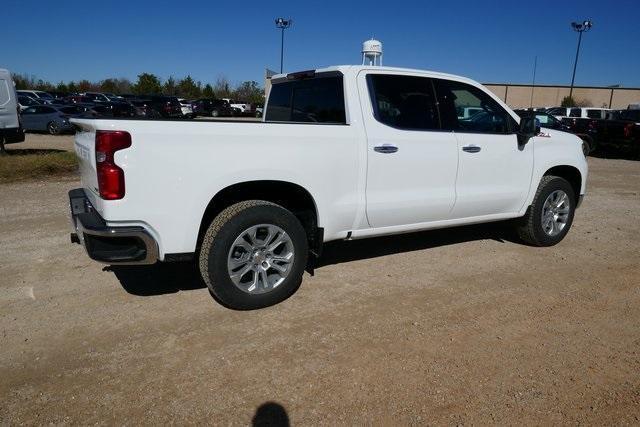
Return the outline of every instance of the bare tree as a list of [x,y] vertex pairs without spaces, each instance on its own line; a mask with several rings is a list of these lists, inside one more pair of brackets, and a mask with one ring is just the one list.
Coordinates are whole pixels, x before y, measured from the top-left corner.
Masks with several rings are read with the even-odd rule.
[[213,90],[217,98],[227,98],[231,97],[231,86],[228,79],[223,75],[219,75],[216,79],[216,81],[213,87]]

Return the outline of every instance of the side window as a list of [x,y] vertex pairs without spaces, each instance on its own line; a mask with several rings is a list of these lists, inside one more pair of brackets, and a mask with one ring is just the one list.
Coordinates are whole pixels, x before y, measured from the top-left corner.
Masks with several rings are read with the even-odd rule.
[[40,106],[38,112],[38,113],[43,114],[50,114],[55,112],[56,110],[50,107]]
[[572,108],[570,111],[569,117],[581,117],[581,109],[579,108]]
[[8,104],[8,103],[10,99],[10,92],[9,85],[6,79],[0,79],[0,106]]
[[21,114],[35,114],[36,112],[36,108],[38,107],[28,107],[30,108],[26,108]]
[[588,109],[586,112],[588,118],[592,118],[597,119],[601,118],[602,114],[601,115],[601,110],[592,109]]
[[537,114],[536,117],[536,119],[538,119],[541,125],[545,125],[550,123],[551,122],[549,116],[542,114]]
[[397,128],[409,130],[440,130],[440,124],[432,85],[430,78],[396,75],[368,74],[367,80],[375,117],[381,123]]
[[517,128],[517,123],[493,98],[480,89],[465,83],[447,80],[433,79],[434,83],[442,125],[443,129],[465,132],[499,134],[506,134]]
[[271,89],[265,121],[323,123],[346,124],[346,118],[342,75],[338,76],[318,77],[312,79],[288,81],[274,84]]

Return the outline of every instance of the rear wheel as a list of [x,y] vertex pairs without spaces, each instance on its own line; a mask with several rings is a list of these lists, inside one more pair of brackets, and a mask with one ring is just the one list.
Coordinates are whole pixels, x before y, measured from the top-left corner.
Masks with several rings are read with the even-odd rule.
[[532,204],[518,226],[517,230],[521,239],[534,246],[551,246],[560,242],[567,234],[572,224],[576,205],[575,194],[569,182],[558,176],[544,176],[540,183]]
[[213,109],[215,110],[212,110],[211,115],[213,117],[219,117],[219,111],[217,109]]
[[58,135],[60,132],[60,127],[56,122],[52,121],[47,124],[47,130],[49,134],[54,135]]
[[266,307],[282,301],[292,295],[300,285],[307,260],[308,245],[305,231],[296,217],[289,211],[278,205],[269,202],[257,200],[249,200],[232,205],[220,213],[212,222],[203,239],[199,259],[200,271],[205,282],[214,296],[227,307],[237,309],[254,309]]

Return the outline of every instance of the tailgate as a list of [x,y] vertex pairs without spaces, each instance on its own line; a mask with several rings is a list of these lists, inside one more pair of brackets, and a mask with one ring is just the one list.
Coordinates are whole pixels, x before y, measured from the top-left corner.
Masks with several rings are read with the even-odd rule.
[[76,119],[69,120],[81,130],[76,131],[74,148],[78,159],[82,185],[91,201],[94,205],[98,196],[98,185],[96,169],[95,148],[95,136],[96,128],[93,120]]

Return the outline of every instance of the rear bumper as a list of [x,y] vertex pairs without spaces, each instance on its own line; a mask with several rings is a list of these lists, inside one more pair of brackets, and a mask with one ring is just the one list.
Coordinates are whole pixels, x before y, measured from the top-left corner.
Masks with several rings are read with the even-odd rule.
[[71,242],[83,245],[90,258],[96,261],[111,264],[154,264],[158,259],[158,246],[156,241],[143,226],[108,226],[105,221],[92,206],[82,188],[69,191],[69,198],[71,214]]

